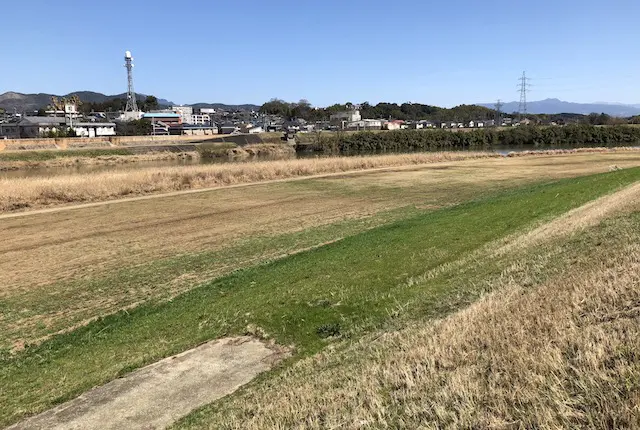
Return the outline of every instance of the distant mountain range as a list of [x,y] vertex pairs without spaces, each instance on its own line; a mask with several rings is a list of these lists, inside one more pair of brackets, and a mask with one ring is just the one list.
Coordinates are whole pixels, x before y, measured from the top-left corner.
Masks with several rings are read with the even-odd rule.
[[[640,104],[626,104],[602,102],[588,104],[574,103],[552,98],[544,100],[528,102],[527,107],[528,112],[534,114],[549,114],[570,113],[587,115],[591,113],[604,113],[612,116],[625,117],[640,115]],[[50,104],[52,95],[47,93],[25,94],[14,92],[8,92],[0,95],[0,108],[4,108],[9,112],[16,110],[20,112],[31,112],[45,107]],[[114,95],[107,95],[100,93],[88,91],[77,91],[60,97],[78,96],[83,102],[92,103],[103,103],[118,98],[126,98],[126,93]],[[196,103],[189,106],[196,108],[209,108],[231,110],[257,111],[261,106],[252,104],[230,105],[219,103]],[[506,113],[518,112],[519,102],[504,103],[502,111]],[[159,104],[167,106],[174,105],[171,101],[164,99],[158,99]],[[477,104],[477,105],[495,109],[495,104],[491,103]],[[137,94],[139,100],[143,100],[147,95]]]
[[[43,108],[51,104],[51,97],[63,97],[78,96],[81,101],[88,103],[103,103],[117,98],[126,99],[126,93],[115,95],[106,95],[99,93],[88,91],[79,91],[63,95],[57,95],[44,93],[30,94],[26,94],[14,92],[8,92],[0,95],[0,108],[4,108],[9,112],[16,110],[19,112],[31,112]],[[170,105],[171,101],[160,99],[157,101],[162,105]],[[136,94],[139,100],[143,100],[147,96],[143,94]]]
[[[4,108],[9,112],[16,110],[19,112],[32,112],[45,107],[51,103],[51,97],[69,97],[75,95],[79,97],[82,102],[89,103],[103,103],[117,98],[126,99],[126,93],[115,95],[107,95],[100,93],[88,91],[80,91],[67,94],[62,96],[44,93],[32,94],[25,94],[14,92],[8,92],[0,95],[0,108]],[[257,110],[261,107],[252,104],[234,105],[227,105],[219,103],[198,103],[191,105],[195,108],[211,108],[229,110]],[[170,106],[175,104],[167,99],[157,99],[160,105]],[[137,94],[138,101],[143,100],[147,96],[143,94]]]
[[[640,104],[630,105],[615,103],[600,102],[587,104],[567,102],[552,98],[546,100],[527,102],[527,112],[534,114],[550,114],[571,113],[587,115],[591,113],[604,113],[611,116],[622,117],[627,117],[640,115]],[[519,102],[512,102],[503,104],[502,111],[506,113],[518,112],[519,108]],[[494,109],[495,103],[478,104],[478,105]]]
[[242,111],[258,111],[261,106],[252,104],[230,105],[218,103],[194,103],[196,104],[187,105],[199,109],[204,108],[208,108],[228,110],[235,111],[235,110]]

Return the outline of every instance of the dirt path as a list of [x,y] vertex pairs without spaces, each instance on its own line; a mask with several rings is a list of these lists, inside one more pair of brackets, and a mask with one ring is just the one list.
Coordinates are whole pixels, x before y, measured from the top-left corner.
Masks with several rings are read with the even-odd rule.
[[230,185],[176,191],[165,193],[159,193],[135,197],[109,200],[89,203],[75,204],[50,208],[32,210],[20,212],[0,214],[0,220],[14,218],[20,218],[29,216],[60,212],[97,207],[122,203],[128,203],[147,200],[152,200],[222,190],[260,186],[282,183],[335,177],[342,176],[350,176],[365,175],[378,172],[387,172],[413,170],[430,167],[431,163],[430,164],[416,165],[398,166],[366,169],[302,176],[271,180]]
[[[432,208],[475,198],[484,192],[495,191],[538,180],[576,176],[609,170],[610,165],[628,167],[640,165],[640,152],[485,159],[435,163],[424,165],[374,169],[307,177],[198,190],[34,211],[0,217],[0,347],[17,348],[92,319],[153,300],[163,300],[232,270],[245,262],[270,259],[274,250],[278,255],[314,245],[312,235],[299,242],[295,235],[305,230],[344,221],[364,220],[386,211],[406,207]],[[153,265],[163,269],[166,277],[148,281],[142,276]],[[276,251],[270,244],[270,239],[291,235]],[[206,267],[192,256],[211,252]],[[253,240],[256,248],[251,253],[243,247]],[[323,234],[319,242],[341,237]],[[169,265],[183,268],[173,270]]]
[[284,357],[284,353],[269,348],[264,344],[252,338],[240,337],[215,341],[147,366],[124,377],[92,390],[71,401],[10,427],[11,430],[24,429],[119,429],[155,429],[164,428],[195,409],[233,392]]

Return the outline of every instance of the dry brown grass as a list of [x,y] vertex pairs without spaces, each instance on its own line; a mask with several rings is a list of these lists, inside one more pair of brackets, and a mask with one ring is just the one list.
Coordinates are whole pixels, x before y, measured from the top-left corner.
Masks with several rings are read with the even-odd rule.
[[[640,239],[636,222],[620,218],[615,225],[615,235],[605,233],[603,249],[589,253],[589,259],[536,287],[525,287],[522,282],[537,265],[563,255],[554,247],[541,251],[537,259],[515,262],[494,284],[495,291],[469,307],[445,319],[412,326],[400,331],[372,336],[347,347],[327,351],[298,363],[264,387],[257,386],[225,404],[224,410],[216,411],[203,423],[211,428],[261,429],[266,428],[560,428],[640,428],[640,356],[638,352],[640,333]],[[637,201],[627,208],[638,210]]]
[[42,168],[58,168],[73,167],[83,165],[110,165],[145,162],[179,160],[185,160],[198,159],[200,155],[196,152],[178,152],[161,151],[138,154],[126,155],[103,155],[91,157],[84,156],[70,157],[61,157],[48,160],[28,161],[4,161],[0,162],[0,171],[7,170],[18,170]]
[[611,148],[607,147],[593,147],[591,148],[556,149],[546,149],[523,151],[514,151],[507,154],[508,157],[518,157],[536,155],[540,156],[547,155],[577,154],[593,153],[630,152],[637,152],[639,147],[615,147]]
[[154,193],[212,187],[332,173],[400,166],[407,166],[448,161],[483,158],[499,157],[495,154],[470,152],[466,153],[453,153],[442,153],[405,154],[361,157],[345,157],[271,161],[216,165],[181,166],[166,168],[145,168],[124,172],[108,172],[48,177],[35,177],[15,179],[0,179],[0,212],[41,206],[98,201]]
[[[545,178],[571,177],[606,171],[612,163],[624,167],[640,165],[640,153],[612,153],[520,158],[496,158],[445,162],[386,170],[372,170],[289,183],[261,184],[249,187],[223,188],[189,195],[155,196],[151,199],[80,208],[48,213],[14,213],[17,217],[0,219],[0,300],[19,304],[25,311],[8,321],[0,312],[0,337],[33,341],[49,332],[67,327],[94,316],[113,312],[150,299],[162,299],[181,292],[200,282],[272,256],[267,249],[218,261],[205,270],[200,269],[150,284],[142,282],[134,286],[117,282],[109,287],[109,294],[96,293],[89,281],[135,266],[143,266],[159,260],[206,251],[228,253],[252,237],[271,238],[341,221],[358,219],[363,229],[374,219],[370,216],[411,205],[431,208],[449,205],[474,198],[484,193],[511,188]],[[304,243],[273,252],[290,252],[315,244]],[[343,234],[336,231],[319,240],[333,240]]]
[[215,152],[215,157],[243,158],[256,157],[265,157],[265,159],[274,160],[295,158],[296,154],[296,149],[292,146],[280,143],[263,143],[259,144],[252,144],[241,146],[220,149]]
[[[160,193],[190,190],[311,176],[326,175],[396,167],[400,168],[468,160],[468,182],[473,182],[487,167],[492,169],[507,160],[494,153],[472,152],[444,152],[438,153],[399,154],[374,156],[279,160],[255,162],[167,167],[142,167],[125,171],[61,175],[50,177],[31,177],[15,179],[0,179],[0,213],[41,207],[102,201]],[[520,178],[529,177],[532,173],[539,176],[544,174],[540,167],[547,164],[551,174],[565,176],[589,171],[590,166],[584,162],[597,164],[611,160],[606,169],[638,165],[640,161],[640,151],[605,150],[597,148],[576,152],[551,151],[544,156],[537,153],[533,162],[524,160],[520,162]],[[509,169],[504,176],[509,180],[517,179],[512,169],[516,164],[508,164]],[[474,160],[481,161],[493,158],[498,164],[479,165],[470,163]],[[256,152],[272,146],[267,144],[250,150]],[[564,174],[556,169],[567,169]]]
[[252,144],[242,147],[243,150],[249,154],[249,156],[274,156],[278,157],[293,156],[297,153],[294,147],[286,144],[278,143],[264,143],[262,144]]

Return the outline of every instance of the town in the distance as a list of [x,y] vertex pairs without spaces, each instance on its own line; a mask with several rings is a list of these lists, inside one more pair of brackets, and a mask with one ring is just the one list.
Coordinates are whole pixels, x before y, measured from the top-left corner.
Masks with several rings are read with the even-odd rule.
[[640,123],[640,105],[590,104],[569,103],[554,99],[527,103],[526,74],[521,79],[522,89],[520,102],[477,105],[462,105],[451,108],[445,108],[419,103],[379,103],[375,105],[365,102],[358,104],[348,102],[322,108],[312,106],[309,101],[287,102],[275,98],[261,105],[232,105],[201,103],[190,105],[177,105],[152,95],[143,95],[135,93],[133,79],[133,55],[126,50],[124,59],[127,72],[127,92],[120,95],[110,96],[88,91],[72,93],[65,96],[42,94],[23,94],[11,92],[0,95],[0,139],[75,137],[95,137],[143,135],[176,135],[199,136],[222,134],[254,134],[266,132],[283,132],[287,135],[320,131],[348,130],[353,131],[439,128],[444,129],[471,129],[528,125],[542,125],[559,126],[570,124],[611,125]]

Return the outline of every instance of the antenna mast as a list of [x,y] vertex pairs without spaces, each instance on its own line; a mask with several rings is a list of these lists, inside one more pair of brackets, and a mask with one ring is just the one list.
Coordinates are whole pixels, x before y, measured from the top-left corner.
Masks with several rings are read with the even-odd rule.
[[133,58],[130,51],[125,51],[125,64],[124,66],[127,70],[128,82],[127,101],[125,109],[125,112],[138,112],[138,107],[136,101],[136,95],[134,90],[132,70],[134,66],[133,63]]

